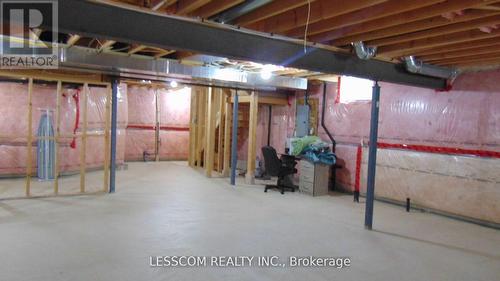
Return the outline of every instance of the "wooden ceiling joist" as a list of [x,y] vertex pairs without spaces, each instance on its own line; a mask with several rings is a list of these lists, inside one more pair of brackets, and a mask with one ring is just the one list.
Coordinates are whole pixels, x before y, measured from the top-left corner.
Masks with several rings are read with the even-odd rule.
[[433,62],[434,64],[450,66],[451,65],[456,65],[464,63],[470,63],[482,61],[482,62],[490,60],[496,60],[500,59],[500,51],[497,51],[499,52],[488,54],[484,54],[474,55],[458,58],[441,60]]
[[480,70],[491,67],[497,68],[500,67],[500,59],[489,59],[486,61],[479,61],[477,60],[473,62],[465,62],[457,64],[455,64],[455,67],[462,69],[475,69],[479,68]]
[[197,9],[190,13],[188,14],[191,16],[195,16],[203,18],[208,18],[217,14],[225,10],[241,3],[245,1],[246,0],[218,0],[216,1],[212,1],[209,3]]
[[101,44],[99,48],[99,52],[102,52],[112,48],[112,46],[117,42],[113,40],[106,40],[102,43]]
[[451,33],[456,32],[476,29],[485,26],[489,26],[493,25],[500,24],[500,15],[496,15],[494,16],[453,24],[431,29],[391,37],[373,40],[367,42],[365,43],[371,46],[382,46],[400,43],[403,42],[442,35]]
[[500,37],[495,37],[491,38],[484,39],[471,41],[466,44],[462,43],[457,43],[453,44],[445,45],[441,47],[438,47],[416,51],[414,54],[417,56],[421,56],[428,55],[437,54],[455,51],[464,50],[483,47],[487,47],[500,44]]
[[[384,2],[366,9],[359,10],[317,22],[309,25],[308,30],[308,36],[317,34],[335,29],[376,19],[416,9],[438,3],[444,0],[421,0],[417,1],[413,0],[400,0],[398,1],[390,1]],[[298,27],[286,32],[285,35],[289,36],[302,38],[304,34],[304,28]],[[321,42],[320,40],[315,42]]]
[[[360,25],[347,27],[337,33],[341,34],[352,33],[352,30],[359,30],[353,32],[363,32],[356,34],[342,37],[331,41],[331,45],[338,46],[348,45],[352,42],[363,41],[367,41],[382,38],[400,35],[417,31],[429,29],[456,23],[464,22],[481,18],[498,14],[496,11],[486,11],[469,9],[463,12],[464,13],[452,19],[448,19],[442,16],[439,12],[437,16],[414,21],[408,22],[380,29],[377,29],[381,26],[375,22],[367,22]],[[320,40],[326,40],[328,37],[319,36]],[[391,21],[395,23],[401,22],[398,20]],[[433,9],[429,11],[434,15]],[[399,18],[398,14],[393,18]]]
[[419,59],[424,61],[429,62],[446,59],[465,57],[465,56],[474,55],[493,53],[498,52],[499,49],[500,51],[500,42],[496,45],[491,45],[487,47],[483,47],[471,48],[469,49],[450,52],[445,52],[443,53],[424,56],[418,56]]
[[210,0],[180,0],[174,5],[178,5],[176,7],[176,14],[179,15],[186,15],[195,10],[210,2]]
[[128,54],[129,55],[131,55],[141,51],[147,48],[147,46],[143,45],[136,45],[138,46],[133,46],[129,49]]
[[172,50],[161,50],[153,57],[158,58],[160,58],[167,55],[176,52]]
[[[311,11],[309,19],[310,24],[326,19],[341,15],[360,9],[366,8],[383,2],[387,0],[363,0],[355,1],[333,0],[317,0],[311,4]],[[281,33],[297,27],[304,26],[307,24],[308,14],[308,6],[303,6],[294,9],[252,24],[245,27],[257,30],[264,32]]]
[[[450,1],[442,2],[412,10],[373,20],[366,21],[362,23],[348,26],[337,30],[333,30],[312,36],[309,39],[316,42],[325,42],[362,33],[368,33],[374,30],[391,27],[401,24],[405,24],[410,22],[429,18],[441,15],[451,11],[460,11],[469,8],[491,3],[498,0],[454,0]],[[357,40],[347,41],[350,42],[371,40],[369,39],[362,38]]]
[[174,4],[178,0],[153,0],[150,2],[150,6],[151,10],[156,11],[164,7]]
[[[235,24],[237,25],[246,26],[253,23],[269,18],[304,5],[308,5],[308,0],[283,0],[279,1],[274,1],[255,10],[236,19]],[[311,4],[317,0],[310,0]]]
[[484,32],[479,30],[473,30],[457,32],[445,35],[415,40],[410,41],[391,45],[383,46],[378,49],[378,54],[383,55],[387,57],[396,57],[401,55],[410,54],[414,54],[417,50],[440,46],[455,43],[464,43],[472,40],[476,40],[497,37],[500,33],[500,29],[496,29],[489,33]]
[[81,36],[76,34],[71,35],[68,39],[66,45],[67,43],[67,47],[70,47],[76,44],[81,38]]
[[500,5],[498,4],[494,5],[487,5],[479,7],[478,8],[478,9],[487,10],[496,11],[500,11]]

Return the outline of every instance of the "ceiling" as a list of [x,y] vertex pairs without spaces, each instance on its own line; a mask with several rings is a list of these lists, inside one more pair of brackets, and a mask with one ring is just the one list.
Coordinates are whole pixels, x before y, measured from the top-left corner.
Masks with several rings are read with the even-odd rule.
[[[362,41],[369,46],[377,46],[377,59],[399,62],[402,57],[413,55],[425,62],[437,65],[465,69],[492,68],[500,66],[500,0],[369,0],[276,0],[272,1],[230,0],[122,0],[114,2],[122,2],[163,13],[221,21],[231,24],[262,32],[278,34],[332,46],[352,53],[351,42]],[[143,46],[130,46],[111,41],[98,42],[93,39],[84,40],[80,39],[73,44],[88,44],[90,40],[100,48],[107,49],[122,49],[130,53],[149,54],[156,57],[166,57],[180,59],[189,57],[194,54],[169,50],[164,50]]]

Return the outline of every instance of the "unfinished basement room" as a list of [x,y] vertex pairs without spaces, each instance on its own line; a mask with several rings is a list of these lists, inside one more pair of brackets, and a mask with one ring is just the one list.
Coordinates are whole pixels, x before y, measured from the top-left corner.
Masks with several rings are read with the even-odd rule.
[[222,280],[261,281],[401,280],[500,281],[500,0],[0,0],[0,229],[0,281]]

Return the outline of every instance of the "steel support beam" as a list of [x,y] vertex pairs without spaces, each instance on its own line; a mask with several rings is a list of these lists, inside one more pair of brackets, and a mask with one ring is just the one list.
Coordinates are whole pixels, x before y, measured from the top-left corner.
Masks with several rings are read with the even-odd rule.
[[376,163],[377,151],[378,128],[379,112],[380,87],[376,81],[372,92],[371,118],[370,125],[369,149],[368,164],[367,189],[366,197],[365,220],[365,228],[370,230],[372,229],[373,217],[374,192],[375,188]]
[[236,178],[237,158],[237,143],[238,119],[238,91],[236,90],[234,94],[233,107],[232,131],[231,155],[231,174],[230,181],[231,185],[235,185]]
[[[59,9],[59,32],[107,39],[130,44],[140,44],[167,49],[182,50],[237,59],[292,67],[330,74],[342,74],[366,78],[377,81],[383,81],[420,87],[439,89],[445,88],[446,80],[422,75],[408,73],[402,64],[397,64],[376,60],[362,60],[351,54],[340,53],[324,48],[309,47],[306,54],[301,41],[288,38],[253,32],[231,26],[165,15],[153,12],[146,12],[121,4],[116,4],[80,0],[58,1]],[[52,28],[45,25],[46,30]]]
[[115,78],[113,78],[112,83],[112,97],[111,120],[111,142],[110,173],[110,178],[109,193],[115,193],[116,165],[116,155],[117,133],[117,115],[118,109],[117,111],[118,99],[118,87],[119,81]]

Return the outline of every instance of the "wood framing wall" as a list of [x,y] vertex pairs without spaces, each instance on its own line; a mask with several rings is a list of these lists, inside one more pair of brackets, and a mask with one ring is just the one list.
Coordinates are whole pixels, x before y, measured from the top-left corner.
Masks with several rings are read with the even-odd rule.
[[[225,177],[229,176],[230,170],[232,123],[232,108],[236,91],[227,89],[207,87],[194,87],[192,92],[191,101],[190,135],[189,144],[190,149],[188,162],[191,167],[202,169],[207,177],[211,177],[215,174]],[[264,95],[256,91],[244,91],[238,90],[239,103],[248,105],[249,110],[240,107],[238,118],[238,130],[248,130],[248,158],[245,178],[247,183],[253,184],[255,176],[254,173],[256,166],[256,141],[258,114],[259,104],[278,105],[284,105],[288,104],[286,96],[277,96]]]
[[[96,80],[86,77],[53,74],[49,75],[30,71],[23,72],[17,71],[0,71],[0,76],[27,81],[27,117],[26,135],[18,135],[14,136],[8,133],[0,132],[0,139],[9,139],[16,138],[26,140],[26,166],[24,190],[25,197],[33,197],[57,195],[61,193],[65,195],[73,194],[64,189],[61,189],[60,182],[62,174],[63,176],[64,154],[62,144],[72,139],[78,144],[79,166],[78,170],[80,178],[76,189],[72,188],[70,192],[77,191],[73,193],[87,193],[86,184],[87,163],[86,156],[88,151],[87,142],[88,137],[101,138],[105,144],[104,149],[103,173],[102,186],[98,188],[103,191],[108,191],[109,175],[110,149],[111,105],[111,87],[109,83]],[[35,94],[35,81],[40,81],[56,84],[53,98],[55,99],[54,115],[54,136],[46,137],[39,137],[34,134],[34,112],[37,108],[33,105]],[[33,143],[41,139],[53,141],[55,145],[54,152],[54,179],[51,184],[50,181],[43,186],[52,185],[52,193],[43,189],[43,194],[33,193],[33,185],[41,186],[37,180],[35,183],[33,177],[36,159],[34,156],[34,148]],[[78,131],[69,133],[61,127],[63,120],[62,98],[65,93],[65,84],[71,84],[71,87],[79,86],[78,94],[80,101],[81,119]],[[88,132],[88,112],[89,96],[90,90],[89,85],[106,88],[105,103],[105,109],[103,113],[104,123],[104,132],[99,133],[93,132]]]

